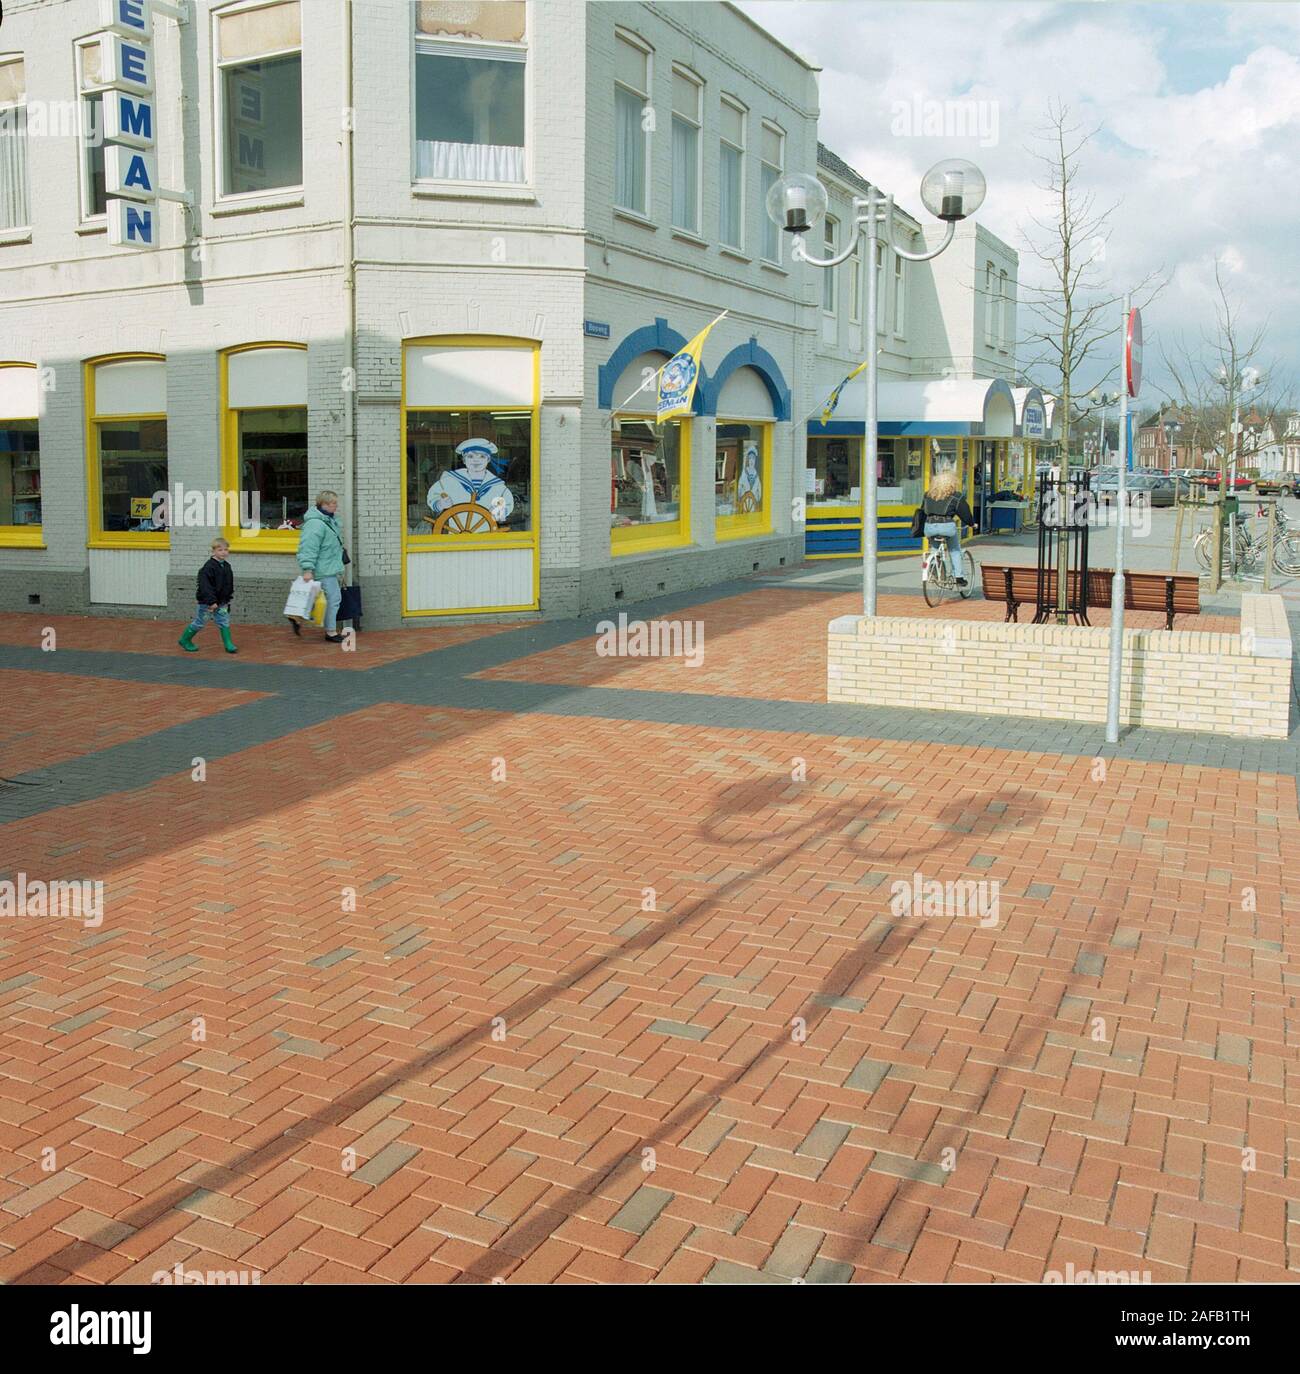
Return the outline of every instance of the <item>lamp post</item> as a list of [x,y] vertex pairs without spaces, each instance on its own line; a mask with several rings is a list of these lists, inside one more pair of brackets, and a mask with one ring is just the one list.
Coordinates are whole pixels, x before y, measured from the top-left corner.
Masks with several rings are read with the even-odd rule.
[[873,185],[864,197],[854,197],[854,222],[843,251],[826,259],[813,258],[807,251],[806,236],[826,214],[828,198],[825,188],[816,177],[798,173],[784,175],[769,188],[765,203],[768,216],[793,239],[792,258],[829,270],[850,259],[862,235],[867,239],[866,347],[866,401],[864,427],[863,603],[865,615],[875,616],[877,604],[878,512],[878,310],[876,244],[881,237],[897,256],[909,261],[925,261],[937,257],[952,241],[956,223],[979,210],[987,191],[984,176],[974,164],[961,159],[948,159],[933,165],[921,180],[920,196],[927,209],[947,226],[942,242],[930,252],[916,253],[898,248],[893,239],[893,195],[882,197]]

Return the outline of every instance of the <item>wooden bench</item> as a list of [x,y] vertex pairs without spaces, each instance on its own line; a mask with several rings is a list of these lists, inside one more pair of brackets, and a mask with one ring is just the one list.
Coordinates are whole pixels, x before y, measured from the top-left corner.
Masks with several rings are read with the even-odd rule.
[[[1166,629],[1172,629],[1175,615],[1199,614],[1199,578],[1194,574],[1130,571],[1125,573],[1125,609],[1159,611],[1166,615]],[[1037,603],[1039,579],[1035,565],[993,565],[981,563],[983,593],[986,600],[1004,602],[1007,608],[1005,621],[1017,621],[1020,605]],[[1111,605],[1112,569],[1097,568],[1088,571],[1083,623],[1088,624],[1086,608],[1107,608]],[[1055,603],[1057,583],[1055,569],[1045,573],[1047,599]],[[1072,600],[1077,599],[1077,573],[1071,571],[1068,584]]]

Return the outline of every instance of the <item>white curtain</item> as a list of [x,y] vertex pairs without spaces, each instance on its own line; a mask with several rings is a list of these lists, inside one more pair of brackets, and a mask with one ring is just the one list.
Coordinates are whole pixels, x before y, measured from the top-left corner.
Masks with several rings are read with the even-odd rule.
[[720,169],[719,185],[720,207],[720,236],[722,243],[735,248],[741,248],[741,212],[742,156],[740,150],[723,142],[720,147]]
[[522,183],[524,179],[524,151],[523,147],[417,140],[417,176],[422,179],[489,182]]
[[695,232],[699,229],[697,206],[698,174],[697,152],[699,132],[696,127],[674,117],[672,124],[672,222],[675,227]]
[[642,128],[644,102],[637,96],[621,87],[615,88],[615,164],[615,205],[639,213],[645,214],[645,134]]
[[20,228],[30,225],[25,107],[18,106],[0,114],[0,229]]

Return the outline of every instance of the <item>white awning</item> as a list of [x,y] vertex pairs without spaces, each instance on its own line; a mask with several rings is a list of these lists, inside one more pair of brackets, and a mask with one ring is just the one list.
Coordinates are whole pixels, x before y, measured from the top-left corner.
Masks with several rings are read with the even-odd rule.
[[[883,432],[897,433],[997,437],[1013,437],[1017,431],[1017,409],[1011,389],[1005,379],[971,379],[935,378],[902,382],[880,382],[878,389],[878,422]],[[866,377],[858,377],[844,388],[831,422],[864,423],[866,407]],[[817,432],[817,414],[810,423],[810,432]]]

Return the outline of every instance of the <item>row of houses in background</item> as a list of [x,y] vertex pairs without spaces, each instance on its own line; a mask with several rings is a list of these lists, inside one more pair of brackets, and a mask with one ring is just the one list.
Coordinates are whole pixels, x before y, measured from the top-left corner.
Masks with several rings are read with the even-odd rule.
[[1189,409],[1170,405],[1149,413],[1137,427],[1134,460],[1137,465],[1167,472],[1181,468],[1219,468],[1224,451],[1231,457],[1235,449],[1239,466],[1259,471],[1300,473],[1300,413],[1285,410],[1267,415],[1251,410],[1240,418],[1240,436],[1234,444],[1230,425],[1224,427],[1221,416],[1197,416]]
[[[213,535],[230,538],[243,616],[276,619],[295,568],[296,525],[320,488],[334,489],[372,627],[442,615],[570,614],[862,547],[864,388],[847,387],[835,415],[821,422],[823,399],[873,345],[881,351],[881,544],[908,548],[906,522],[932,472],[958,462],[987,524],[998,489],[1024,489],[1053,433],[1052,399],[1016,382],[1017,254],[976,222],[962,222],[951,247],[930,264],[910,263],[887,248],[828,273],[791,260],[789,241],[764,214],[764,194],[784,171],[817,171],[831,194],[825,246],[844,244],[865,178],[819,142],[817,71],[730,4],[355,2],[346,7],[273,0],[197,1],[181,23],[138,0],[114,0],[117,34],[105,34],[100,0],[8,0],[0,57],[0,479],[0,608],[182,615]],[[650,376],[712,317],[727,311],[709,339],[692,417],[657,425]],[[929,246],[941,230],[899,211],[895,231],[904,248]],[[865,273],[880,283],[879,338],[864,338]]]

